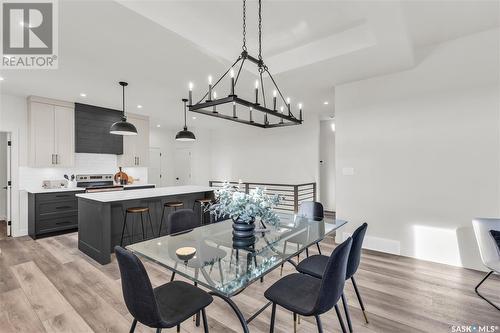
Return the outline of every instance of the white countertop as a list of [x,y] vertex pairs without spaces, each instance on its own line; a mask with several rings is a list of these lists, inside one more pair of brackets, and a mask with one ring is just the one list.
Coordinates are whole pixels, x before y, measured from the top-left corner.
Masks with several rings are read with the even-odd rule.
[[66,192],[71,191],[85,191],[85,188],[78,187],[70,188],[57,188],[49,189],[41,188],[42,187],[38,188],[25,189],[27,192],[35,194],[46,193]]
[[131,200],[168,196],[173,196],[178,195],[213,191],[213,188],[206,186],[185,185],[187,186],[180,186],[162,187],[122,191],[116,191],[104,192],[90,193],[76,194],[77,197],[101,202],[111,202]]

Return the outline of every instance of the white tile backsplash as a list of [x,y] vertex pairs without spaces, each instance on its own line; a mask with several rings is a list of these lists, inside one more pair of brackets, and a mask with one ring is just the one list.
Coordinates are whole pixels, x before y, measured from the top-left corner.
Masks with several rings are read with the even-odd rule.
[[[117,156],[109,154],[97,154],[77,153],[75,156],[75,166],[71,168],[56,167],[52,168],[40,168],[20,167],[19,170],[20,189],[32,189],[41,188],[43,180],[50,180],[63,179],[63,174],[105,174],[114,174],[118,171]],[[124,168],[124,172],[131,175],[136,179],[139,178],[138,183],[147,183],[147,168]]]

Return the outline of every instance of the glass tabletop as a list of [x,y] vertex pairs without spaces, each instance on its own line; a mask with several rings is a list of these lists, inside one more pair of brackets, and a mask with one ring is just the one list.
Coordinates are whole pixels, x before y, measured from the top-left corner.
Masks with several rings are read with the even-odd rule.
[[[326,218],[320,221],[296,215],[279,214],[281,222],[276,226],[266,225],[266,229],[256,223],[255,239],[248,242],[233,238],[232,231],[232,221],[228,220],[199,227],[183,233],[164,236],[127,246],[127,248],[137,254],[153,261],[209,289],[229,297],[238,293],[255,281],[305,249],[314,244],[344,225],[346,221]],[[186,247],[195,249],[195,253],[180,254],[178,250]]]

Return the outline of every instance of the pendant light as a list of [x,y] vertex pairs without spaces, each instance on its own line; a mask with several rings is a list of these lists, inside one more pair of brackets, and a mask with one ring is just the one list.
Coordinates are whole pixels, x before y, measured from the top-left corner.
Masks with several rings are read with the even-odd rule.
[[186,112],[187,114],[186,105],[188,99],[182,99],[182,100],[184,104],[184,128],[176,134],[175,140],[178,141],[193,141],[197,140],[193,132],[189,131],[188,131],[186,123]]
[[129,84],[126,82],[120,81],[119,83],[122,87],[122,101],[123,113],[121,121],[120,121],[113,123],[110,129],[110,134],[123,135],[123,136],[128,135],[137,135],[137,131],[136,127],[132,124],[128,122],[125,113],[125,87]]

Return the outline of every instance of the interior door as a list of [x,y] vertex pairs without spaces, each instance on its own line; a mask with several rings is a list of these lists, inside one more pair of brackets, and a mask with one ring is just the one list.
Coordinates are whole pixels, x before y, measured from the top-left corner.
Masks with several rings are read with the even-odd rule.
[[54,106],[55,130],[55,144],[56,164],[59,166],[73,166],[74,162],[74,150],[75,144],[74,140],[75,136],[75,128],[74,113],[73,109],[59,106]]
[[148,178],[148,183],[157,185],[155,187],[162,187],[163,183],[162,179],[164,176],[162,173],[161,156],[161,152],[160,148],[154,147],[150,147],[149,151],[149,155]]
[[191,184],[191,153],[190,149],[186,148],[178,148],[175,150],[174,161],[175,183],[177,185],[187,185]]

